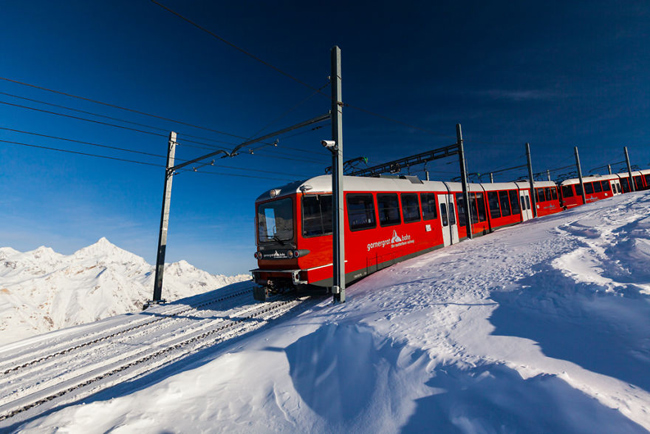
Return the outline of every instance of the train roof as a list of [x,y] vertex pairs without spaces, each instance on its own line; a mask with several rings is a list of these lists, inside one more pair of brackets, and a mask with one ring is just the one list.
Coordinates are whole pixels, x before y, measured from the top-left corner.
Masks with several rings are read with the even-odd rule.
[[[617,179],[624,178],[628,178],[629,174],[626,172],[622,173],[602,175],[595,175],[583,177],[583,182],[588,182]],[[580,182],[579,178],[571,178],[573,179],[568,179],[561,182],[560,186],[579,184]],[[632,171],[632,177],[636,176],[650,174],[650,169],[647,169],[639,171]]]
[[[366,177],[344,176],[344,188],[345,192],[364,191],[426,192],[431,191],[444,191],[457,192],[462,190],[461,182],[446,182],[421,180],[414,176],[402,177]],[[298,193],[331,193],[331,175],[323,175],[301,181],[296,181],[267,191],[259,196],[256,201],[258,202]],[[468,184],[470,192],[492,191],[521,188],[528,188],[528,182],[520,183],[504,183]],[[553,182],[535,182],[535,186],[556,186]]]

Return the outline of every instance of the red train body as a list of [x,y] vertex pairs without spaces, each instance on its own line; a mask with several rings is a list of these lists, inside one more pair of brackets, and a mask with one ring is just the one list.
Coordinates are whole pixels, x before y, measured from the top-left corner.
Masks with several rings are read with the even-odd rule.
[[[422,181],[414,177],[388,178],[344,177],[344,214],[346,282],[351,282],[400,261],[458,242],[467,237],[466,214],[469,208],[473,235],[482,235],[501,227],[512,225],[533,218],[529,182],[481,184],[469,184],[470,206],[465,206],[460,183]],[[266,293],[306,287],[330,288],[332,284],[332,201],[330,176],[319,176],[303,182],[296,182],[265,193],[256,200],[257,253],[258,269],[252,270],[254,280]],[[538,216],[562,211],[555,185],[551,182],[535,182],[538,200]]]

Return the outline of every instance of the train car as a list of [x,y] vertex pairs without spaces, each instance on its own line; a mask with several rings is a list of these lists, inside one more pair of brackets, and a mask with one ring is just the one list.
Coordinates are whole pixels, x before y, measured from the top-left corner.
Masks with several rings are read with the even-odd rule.
[[[583,182],[587,204],[623,193],[622,184],[618,175],[604,175],[602,176],[589,176],[583,178]],[[582,189],[579,178],[565,180],[561,182],[559,187],[562,206],[566,209],[584,204],[582,196]]]
[[[633,181],[634,183],[635,191],[640,191],[650,189],[650,170],[642,170],[640,171],[633,171],[632,174]],[[616,174],[620,180],[623,192],[627,193],[631,191],[629,183],[629,173],[625,172]]]
[[[387,178],[346,177],[344,179],[344,220],[343,225],[345,240],[346,282],[351,282],[395,263],[457,242],[467,236],[465,217],[469,208],[473,234],[481,235],[500,227],[518,223],[531,217],[529,191],[521,188],[515,183],[489,184],[469,184],[470,207],[465,206],[460,183],[422,181],[415,177]],[[264,193],[256,201],[257,252],[258,268],[252,271],[254,280],[259,286],[255,293],[255,299],[264,300],[268,294],[287,290],[311,288],[330,288],[332,284],[332,199],[330,176],[319,176],[305,181],[292,183]]]
[[[556,213],[563,210],[561,203],[557,185],[551,181],[537,181],[534,183],[535,187],[535,193],[537,216],[540,217]],[[526,184],[528,186],[527,181]]]

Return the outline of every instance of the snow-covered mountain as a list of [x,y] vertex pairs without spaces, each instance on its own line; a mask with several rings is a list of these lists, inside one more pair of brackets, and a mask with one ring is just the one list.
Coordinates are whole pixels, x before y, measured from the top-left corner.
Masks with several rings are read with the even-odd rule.
[[[105,237],[97,242],[68,256],[60,254],[45,246],[23,253],[8,247],[0,248],[0,345],[50,331],[95,321],[111,316],[142,310],[143,303],[152,298],[155,267],[149,264],[142,258],[110,243]],[[250,275],[227,276],[210,274],[196,268],[184,261],[166,265],[164,280],[163,297],[170,301],[209,291],[232,283],[250,279]]]

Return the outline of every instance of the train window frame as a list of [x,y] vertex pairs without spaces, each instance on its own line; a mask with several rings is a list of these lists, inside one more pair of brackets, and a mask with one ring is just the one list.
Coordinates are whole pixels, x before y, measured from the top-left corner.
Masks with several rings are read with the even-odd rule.
[[[510,205],[511,215],[516,215],[521,214],[521,209],[519,205],[519,199],[518,201],[519,192],[516,190],[509,190],[509,195]],[[515,204],[516,206],[516,211],[515,208]]]
[[602,187],[602,191],[605,192],[609,192],[611,191],[611,187],[610,182],[609,180],[604,180],[606,181],[601,181]]
[[537,201],[539,203],[544,202],[546,201],[544,189],[545,188],[541,187],[539,188],[535,188],[537,197],[536,195]]
[[[301,199],[301,220],[302,230],[301,230],[303,238],[309,238],[325,236],[332,235],[333,231],[332,213],[333,201],[331,194],[306,194]],[[320,211],[319,215],[321,216],[320,221],[320,225],[323,231],[318,234],[307,234],[305,228],[306,228],[305,219],[305,199],[311,199],[314,198],[318,198],[319,202],[319,207]],[[323,198],[329,198],[330,204],[329,214],[327,212],[323,212],[322,202],[321,199]],[[329,232],[325,230],[327,226],[326,224],[326,220],[322,217],[326,215],[329,215],[330,230]]]
[[[438,219],[437,203],[436,194],[434,193],[421,193],[420,196],[421,207],[422,217],[424,221],[434,220]],[[425,203],[427,204],[425,212]],[[433,202],[433,208],[430,207]],[[430,212],[433,211],[433,213]],[[430,216],[433,215],[433,217]]]
[[[502,218],[500,207],[500,203],[499,198],[498,191],[488,191],[488,203],[490,211],[490,217],[494,219],[495,218]],[[492,200],[496,197],[496,201]]]
[[479,223],[484,222],[487,220],[487,210],[485,200],[486,200],[486,196],[485,194],[481,192],[482,193],[474,193],[476,194],[476,198],[478,215],[478,219]]
[[458,227],[466,227],[466,218],[467,208],[465,205],[463,193],[455,193],[456,200],[456,204],[458,209]]
[[476,193],[470,193],[469,192],[471,208],[469,206],[471,223],[474,225],[479,223],[478,219],[477,206],[477,197]]
[[556,187],[551,187],[551,192],[552,200],[556,201],[557,199],[558,201],[558,192]]
[[[400,196],[402,217],[405,223],[412,223],[421,221],[421,209],[419,199],[419,195],[416,193],[401,193]],[[411,207],[409,211],[409,204],[405,204],[405,198],[407,198],[407,201],[414,199],[414,203],[416,208],[416,215],[412,214],[413,208],[413,201],[410,205]],[[407,211],[409,213],[407,216]]]
[[[401,210],[400,207],[399,198],[397,193],[377,193],[377,214],[378,220],[380,227],[387,227],[394,226],[402,224]],[[394,215],[390,216],[389,215],[390,219],[384,222],[382,219],[382,208],[380,208],[380,203],[382,203],[384,199],[389,199],[397,204],[394,206],[384,208],[389,211],[396,210],[397,214],[396,219]]]
[[[561,193],[563,198],[569,198],[574,196],[574,192],[573,185],[565,185],[563,186],[562,187],[562,193]],[[569,193],[571,194],[566,194]]]
[[576,196],[582,196],[582,186],[579,184],[575,184],[575,190]]
[[[290,243],[294,241],[296,237],[295,211],[293,197],[286,197],[280,199],[268,201],[257,205],[256,220],[257,226],[256,230],[257,240],[259,244],[267,244],[277,242],[281,244]],[[281,238],[276,234],[280,233],[277,230],[277,221],[278,217],[276,214],[277,206],[287,202],[290,204],[288,209],[290,209],[291,217],[290,221],[291,225],[290,230],[285,231],[291,233],[291,238]],[[265,236],[266,240],[262,241],[261,232],[262,226],[260,216],[263,215],[265,223],[269,217],[266,212],[261,212],[267,210],[269,205],[274,206],[273,219],[275,223],[276,231],[272,238],[269,237],[268,232],[268,225],[265,224],[266,231],[267,233]]]
[[594,181],[593,184],[594,193],[600,193],[603,191],[602,188],[602,183],[599,181]]
[[[508,190],[500,190],[499,193],[499,201],[501,208],[501,215],[502,217],[506,217],[512,215],[510,207],[509,199]],[[504,199],[505,196],[505,201]]]
[[590,182],[586,183],[584,183],[584,188],[585,194],[593,194],[594,192],[594,187],[592,183]]
[[444,227],[448,227],[449,223],[447,209],[446,203],[440,203],[440,213],[442,225]]
[[[370,193],[346,193],[346,199],[348,223],[348,227],[351,232],[373,229],[377,227],[377,219],[374,196]],[[355,199],[371,199],[363,202],[364,206],[363,210],[365,213],[367,219],[366,223],[355,225],[353,227],[353,219],[350,213],[354,209],[350,203],[350,198]],[[367,213],[371,210],[371,214]]]

